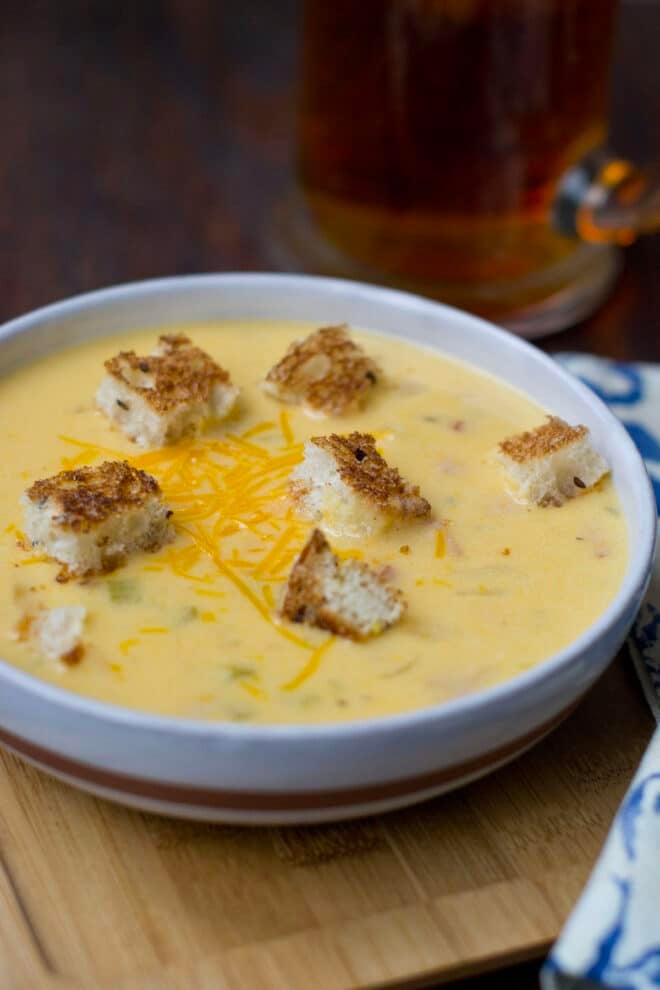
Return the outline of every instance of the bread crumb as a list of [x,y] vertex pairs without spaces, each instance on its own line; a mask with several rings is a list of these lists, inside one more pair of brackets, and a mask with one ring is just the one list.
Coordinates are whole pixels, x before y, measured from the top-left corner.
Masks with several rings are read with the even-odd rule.
[[341,415],[362,405],[377,382],[380,373],[376,364],[349,336],[348,327],[344,325],[320,328],[303,340],[294,342],[283,357],[268,373],[262,385],[265,392],[280,401],[293,404],[303,404],[311,413],[327,415]]
[[30,545],[63,565],[58,580],[107,572],[122,564],[128,555],[138,550],[157,550],[173,536],[169,521],[171,511],[163,501],[160,487],[153,477],[125,462],[109,461],[97,466],[62,472],[53,477],[36,481],[21,497],[25,508],[26,535]]
[[142,358],[133,351],[122,352],[105,362],[106,374],[97,390],[96,403],[100,410],[134,442],[143,447],[160,447],[174,442],[182,437],[197,432],[207,421],[225,419],[234,407],[239,391],[232,383],[229,374],[185,335],[161,335],[156,352]]
[[390,467],[376,449],[374,437],[369,434],[354,432],[346,436],[334,434],[313,438],[305,444],[303,461],[291,474],[290,484],[292,496],[301,514],[316,521],[322,521],[330,533],[356,537],[370,535],[384,528],[393,522],[426,517],[430,514],[431,507],[428,501],[420,495],[419,488],[404,480],[396,468]]
[[318,529],[314,529],[291,570],[282,601],[281,614],[292,621],[309,624],[357,641],[363,641],[382,632],[400,619],[406,607],[402,592],[388,584],[380,575],[366,564],[351,558],[341,561],[332,550],[324,534]]
[[52,659],[57,659],[71,666],[77,664],[82,659],[84,652],[82,641],[83,628],[87,612],[83,606],[63,606],[41,611],[37,616],[34,624],[36,628],[39,646],[43,654]]
[[515,493],[523,502],[545,506],[561,506],[568,499],[594,486],[610,469],[603,457],[594,450],[589,441],[589,432],[584,425],[572,426],[556,416],[549,416],[547,422],[531,431],[527,431],[505,439],[499,445],[498,457],[515,487]]

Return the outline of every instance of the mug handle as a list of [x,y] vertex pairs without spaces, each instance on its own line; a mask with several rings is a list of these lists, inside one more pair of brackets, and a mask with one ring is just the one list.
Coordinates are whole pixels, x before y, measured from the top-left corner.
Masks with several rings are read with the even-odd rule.
[[660,230],[660,162],[644,170],[606,150],[600,150],[590,155],[567,172],[560,182],[553,208],[554,227],[562,234],[579,238],[585,242],[630,245],[639,235]]

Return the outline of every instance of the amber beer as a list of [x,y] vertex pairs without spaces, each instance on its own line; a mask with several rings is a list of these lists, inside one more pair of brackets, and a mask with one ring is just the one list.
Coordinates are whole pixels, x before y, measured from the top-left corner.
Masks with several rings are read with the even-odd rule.
[[378,275],[495,316],[534,301],[534,288],[547,272],[558,272],[578,245],[552,228],[551,209],[558,181],[568,168],[605,141],[610,53],[617,0],[306,0],[304,16],[299,151],[299,173],[305,200],[315,226],[343,257],[355,263],[356,274]]

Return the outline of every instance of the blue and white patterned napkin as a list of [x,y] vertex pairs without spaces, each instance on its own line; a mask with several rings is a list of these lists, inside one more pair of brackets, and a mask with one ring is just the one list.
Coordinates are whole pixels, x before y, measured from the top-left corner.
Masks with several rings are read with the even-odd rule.
[[[600,857],[584,891],[543,968],[541,979],[544,990],[582,990],[599,987],[616,988],[620,990],[651,990],[660,988],[660,731],[658,727],[619,810]],[[660,366],[645,364],[623,364],[579,354],[559,354],[556,359],[590,386],[624,423],[646,461],[660,511]],[[635,665],[646,674],[642,680],[649,705],[660,726],[660,557],[656,562],[650,588],[628,642]]]

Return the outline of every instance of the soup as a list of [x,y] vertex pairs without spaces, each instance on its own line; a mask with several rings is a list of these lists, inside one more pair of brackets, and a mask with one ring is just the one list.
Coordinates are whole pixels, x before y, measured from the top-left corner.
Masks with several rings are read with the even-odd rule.
[[[3,454],[0,496],[0,631],[3,657],[14,666],[69,691],[143,711],[200,719],[255,723],[313,723],[374,717],[432,705],[510,679],[570,643],[606,608],[620,586],[627,560],[627,533],[617,494],[609,478],[557,509],[523,505],[512,498],[493,452],[503,437],[539,425],[545,413],[524,395],[475,369],[395,339],[356,330],[353,334],[384,372],[364,409],[341,417],[313,418],[297,406],[280,405],[258,386],[292,341],[315,328],[298,324],[233,322],[148,330],[90,342],[44,358],[5,377],[0,388]],[[398,525],[367,539],[332,538],[334,551],[384,569],[406,597],[409,609],[397,625],[367,642],[356,642],[277,618],[277,605],[294,561],[314,525],[296,515],[287,493],[288,476],[302,458],[302,443],[313,435],[354,430],[374,434],[381,454],[431,502],[433,519]],[[139,553],[112,574],[58,584],[58,565],[22,548],[20,495],[32,482],[71,467],[122,458],[154,475],[174,513],[175,540],[154,554]],[[232,417],[195,438],[158,450],[141,451],[96,411],[93,398],[107,358],[124,348],[147,354],[162,332],[184,332],[227,369],[243,391]],[[86,609],[83,658],[74,666],[51,660],[17,635],[25,592],[45,608],[79,604]]]

